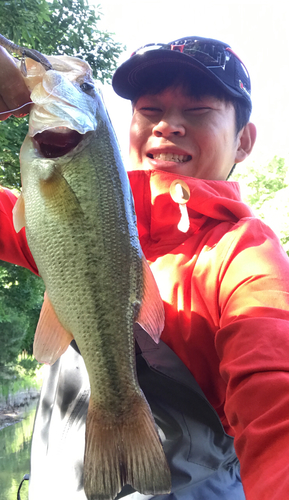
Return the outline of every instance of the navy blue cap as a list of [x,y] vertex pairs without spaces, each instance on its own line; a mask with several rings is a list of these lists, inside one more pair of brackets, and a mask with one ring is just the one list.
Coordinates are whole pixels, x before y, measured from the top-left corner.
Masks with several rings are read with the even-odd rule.
[[243,100],[251,110],[252,106],[251,97],[251,86],[250,79],[247,69],[240,59],[232,50],[230,46],[217,40],[193,36],[175,40],[167,44],[149,44],[135,51],[130,58],[119,67],[114,74],[112,81],[112,85],[116,93],[124,98],[132,100],[141,93],[142,89],[149,89],[149,82],[159,74],[167,71],[176,72],[183,67],[193,79],[197,72],[201,72],[210,78],[226,92],[232,96]]

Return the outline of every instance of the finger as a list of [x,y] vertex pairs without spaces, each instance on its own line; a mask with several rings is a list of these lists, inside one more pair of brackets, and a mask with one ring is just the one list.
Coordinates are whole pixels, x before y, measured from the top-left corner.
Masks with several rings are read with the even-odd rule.
[[15,109],[30,101],[30,93],[21,74],[12,57],[8,54],[6,50],[0,47],[0,95],[6,107],[3,111]]
[[21,108],[10,110],[12,109],[8,109],[2,98],[0,96],[0,121],[3,121],[13,114],[14,116],[19,117],[23,117],[30,113],[31,108],[31,104],[27,104],[20,107]]
[[25,106],[21,106],[19,109],[13,110],[13,115],[16,117],[23,117],[30,113],[31,108],[31,104],[26,104]]
[[3,121],[7,119],[11,114],[8,109],[6,105],[0,95],[0,121]]

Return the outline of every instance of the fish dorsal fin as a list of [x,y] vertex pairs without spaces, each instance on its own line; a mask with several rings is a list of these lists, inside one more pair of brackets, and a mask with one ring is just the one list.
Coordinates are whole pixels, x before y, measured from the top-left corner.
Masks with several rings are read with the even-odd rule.
[[25,228],[25,206],[23,194],[21,193],[17,200],[15,204],[12,212],[13,216],[13,222],[15,230],[18,233],[24,226]]
[[72,334],[66,331],[66,330],[61,324],[46,293],[44,294],[44,300],[35,334],[33,350],[34,355],[38,362],[43,363],[51,364],[55,363],[60,356],[64,353],[73,339]]
[[159,342],[162,331],[164,327],[164,320],[165,320],[163,303],[155,280],[148,263],[143,255],[142,261],[143,269],[143,297],[141,307],[136,321],[153,339],[157,343]]

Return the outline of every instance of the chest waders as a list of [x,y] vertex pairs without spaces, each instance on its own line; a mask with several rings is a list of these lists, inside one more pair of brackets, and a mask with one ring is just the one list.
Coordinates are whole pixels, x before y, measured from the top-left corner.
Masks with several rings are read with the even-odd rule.
[[[235,454],[233,438],[226,434],[217,414],[204,395],[196,381],[187,368],[167,345],[162,342],[156,344],[137,324],[135,330],[137,370],[140,385],[151,407],[159,432],[172,474],[172,490],[170,494],[153,496],[140,494],[126,485],[117,497],[126,500],[141,500],[154,498],[158,500],[245,500],[239,472],[239,462]],[[90,393],[88,377],[83,360],[77,349],[76,344],[72,343],[66,353],[51,367],[43,385],[34,426],[31,454],[31,471],[29,483],[29,500],[86,500],[82,484],[82,474],[86,415]]]

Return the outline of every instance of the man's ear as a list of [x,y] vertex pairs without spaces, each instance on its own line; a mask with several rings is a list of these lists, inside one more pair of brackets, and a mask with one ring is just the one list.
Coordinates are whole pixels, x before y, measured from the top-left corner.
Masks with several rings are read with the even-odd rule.
[[235,163],[241,162],[247,158],[251,152],[255,143],[257,134],[255,125],[249,121],[245,126],[238,134],[237,140],[238,142],[238,148],[236,152]]

